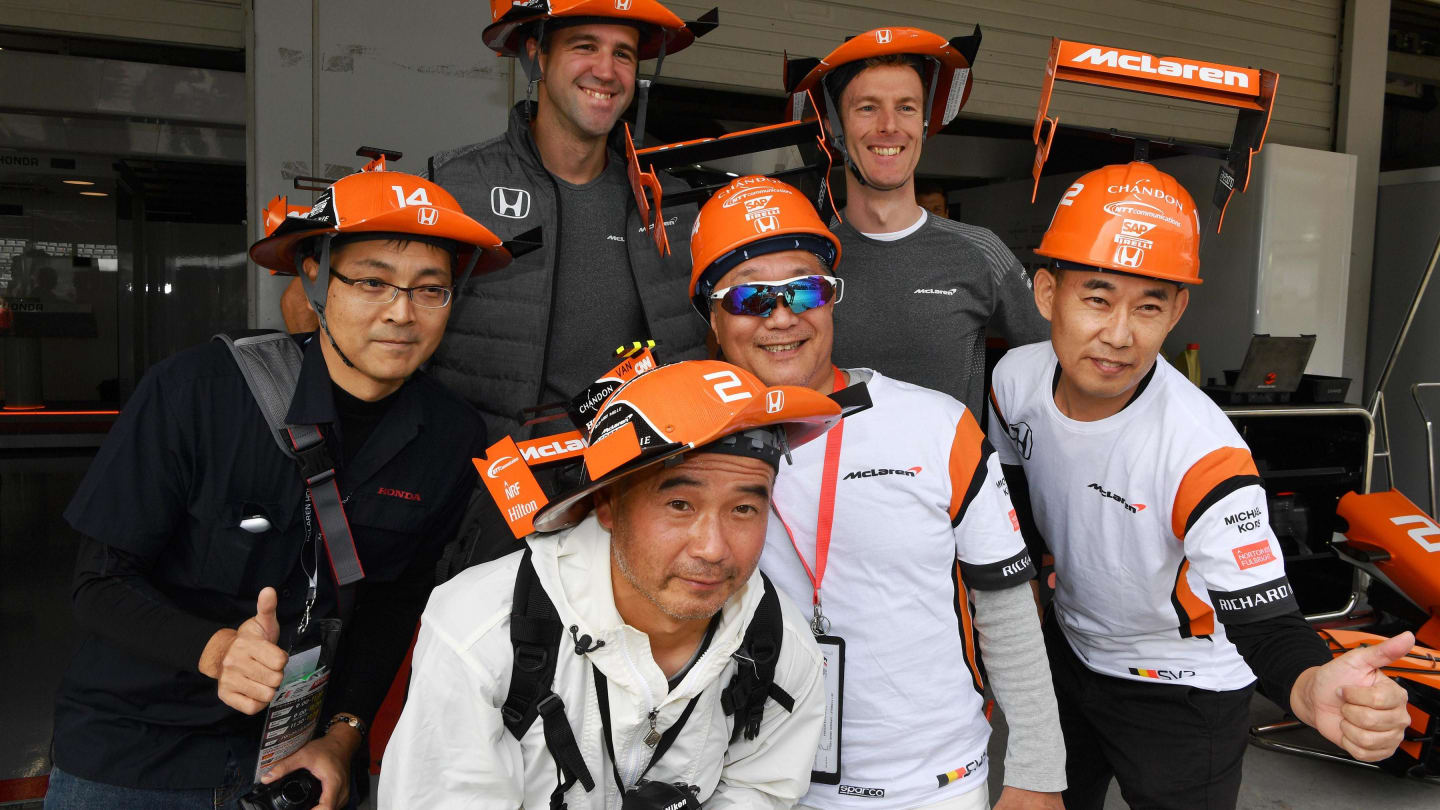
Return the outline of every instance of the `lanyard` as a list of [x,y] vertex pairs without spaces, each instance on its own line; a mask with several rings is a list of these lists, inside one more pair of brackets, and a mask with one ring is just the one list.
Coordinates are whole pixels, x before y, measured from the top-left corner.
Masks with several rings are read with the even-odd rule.
[[[817,518],[816,535],[815,566],[813,570],[806,561],[796,542],[794,534],[782,518],[782,523],[812,584],[813,619],[811,625],[812,632],[817,636],[829,634],[830,621],[823,613],[821,599],[821,588],[826,569],[835,509],[835,493],[840,453],[843,440],[844,420],[840,420],[827,434]],[[834,389],[838,391],[846,385],[845,373],[835,367],[834,374]]]

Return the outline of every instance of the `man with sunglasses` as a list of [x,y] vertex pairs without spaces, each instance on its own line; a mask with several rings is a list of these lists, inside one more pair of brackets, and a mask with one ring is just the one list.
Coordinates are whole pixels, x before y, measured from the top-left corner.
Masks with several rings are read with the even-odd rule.
[[283,197],[272,203],[276,227],[250,250],[257,264],[285,274],[304,273],[320,330],[305,337],[284,421],[321,440],[300,452],[308,471],[282,451],[243,369],[218,340],[163,360],[145,375],[103,444],[64,516],[82,537],[73,588],[74,614],[84,635],[58,690],[48,808],[235,808],[255,777],[265,711],[299,647],[290,645],[302,625],[339,616],[343,624],[314,738],[274,766],[268,783],[302,767],[322,783],[319,808],[345,807],[351,760],[399,667],[430,589],[440,548],[455,532],[476,478],[470,457],[483,454],[486,434],[478,413],[418,369],[442,339],[456,285],[510,261],[496,236],[464,214],[444,189],[410,174],[368,170],[336,181],[310,209],[286,215]]
[[802,385],[826,394],[865,381],[874,405],[801,449],[777,477],[762,567],[784,594],[810,609],[813,630],[827,658],[830,711],[804,808],[987,808],[987,749],[990,729],[982,712],[981,679],[975,656],[976,632],[994,690],[1011,724],[1001,808],[1059,808],[1064,769],[1055,705],[1029,583],[1035,572],[1014,519],[1001,469],[972,414],[956,399],[861,368],[839,369],[831,362],[832,312],[847,290],[835,273],[842,247],[801,194],[781,181],[755,176],[735,180],[702,207],[691,242],[693,305],[711,325],[724,358],[770,384]]
[[971,69],[980,42],[980,34],[948,40],[932,32],[906,27],[879,28],[851,38],[813,66],[791,89],[795,93],[810,91],[830,122],[832,145],[846,161],[846,205],[833,229],[845,252],[851,294],[866,304],[837,310],[834,353],[839,362],[877,368],[898,379],[942,391],[962,401],[974,413],[983,413],[987,329],[1014,346],[1042,340],[1049,334],[1034,305],[1026,275],[1009,248],[990,230],[930,214],[916,202],[915,175],[926,137],[939,133],[963,107],[974,81]]

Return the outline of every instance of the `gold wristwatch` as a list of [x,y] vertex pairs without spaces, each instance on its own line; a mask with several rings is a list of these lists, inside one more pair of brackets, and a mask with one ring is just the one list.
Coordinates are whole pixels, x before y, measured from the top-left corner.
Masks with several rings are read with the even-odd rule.
[[344,712],[340,712],[333,715],[328,721],[323,732],[328,734],[333,727],[338,724],[344,724],[349,726],[354,729],[363,737],[366,731],[366,725],[360,718],[352,714]]

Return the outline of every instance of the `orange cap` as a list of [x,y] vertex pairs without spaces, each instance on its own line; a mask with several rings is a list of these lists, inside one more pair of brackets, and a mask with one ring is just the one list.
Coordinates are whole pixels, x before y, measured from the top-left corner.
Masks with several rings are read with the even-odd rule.
[[453,241],[458,245],[458,267],[464,267],[476,249],[483,252],[473,272],[479,274],[505,267],[512,259],[498,237],[464,213],[452,195],[434,183],[409,173],[386,171],[361,171],[338,180],[321,193],[312,207],[287,206],[285,197],[277,196],[266,206],[265,215],[268,236],[256,242],[249,251],[253,261],[277,274],[297,274],[296,248],[304,241],[321,234],[396,233]]
[[808,199],[791,185],[767,176],[753,175],[736,179],[712,196],[701,209],[694,223],[690,244],[692,267],[690,286],[693,304],[703,317],[709,317],[708,295],[730,269],[742,262],[769,253],[798,249],[815,253],[832,271],[838,264],[841,253],[840,243],[825,225]]
[[839,98],[830,99],[817,87],[826,77],[845,65],[885,55],[913,55],[930,59],[939,68],[926,70],[925,84],[931,100],[925,114],[928,134],[935,134],[954,118],[967,101],[972,87],[971,70],[981,38],[978,25],[973,35],[947,40],[938,34],[912,27],[891,27],[874,29],[851,38],[823,58],[789,89],[793,97],[814,89],[815,103],[823,110],[828,110],[829,101],[839,102]]
[[1176,179],[1146,163],[1134,162],[1124,165],[1110,165],[1081,176],[1064,194],[1036,253],[1049,258],[1080,265],[1188,284],[1199,284],[1199,221],[1193,198]]
[[[786,445],[792,449],[821,435],[842,418],[842,408],[836,401],[809,388],[794,386],[767,387],[750,372],[719,360],[684,361],[664,366],[634,378],[608,396],[593,424],[583,454],[588,482],[543,508],[534,518],[534,530],[548,532],[574,525],[584,516],[588,496],[624,477],[687,452],[736,452],[711,443],[751,430],[783,427]],[[763,444],[774,436],[760,433],[736,437],[735,442]]]
[[641,33],[638,54],[639,59],[656,58],[663,44],[666,55],[676,53],[694,42],[695,35],[682,19],[656,0],[529,0],[525,2],[510,2],[506,0],[491,0],[493,23],[482,31],[482,42],[502,56],[520,57],[524,54],[526,41],[532,34],[532,25],[543,20],[594,18],[592,22],[634,25]]

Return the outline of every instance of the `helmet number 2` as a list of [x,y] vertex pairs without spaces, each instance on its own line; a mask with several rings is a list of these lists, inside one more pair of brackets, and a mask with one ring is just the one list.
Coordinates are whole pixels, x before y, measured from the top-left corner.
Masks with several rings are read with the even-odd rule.
[[431,206],[426,189],[422,187],[416,189],[407,196],[403,187],[397,185],[391,187],[395,194],[397,201],[397,205],[402,208],[409,206]]
[[725,370],[704,375],[703,380],[721,380],[713,385],[715,392],[723,402],[728,403],[740,400],[751,398],[752,394],[748,391],[733,392],[734,389],[743,387],[744,383],[737,377],[733,371]]
[[1428,552],[1440,552],[1440,541],[1432,541],[1424,538],[1429,537],[1440,537],[1440,527],[1424,515],[1412,515],[1408,516],[1391,518],[1391,523],[1397,526],[1416,525],[1417,528],[1410,529],[1407,533],[1415,542]]
[[1067,190],[1059,204],[1063,206],[1069,206],[1073,205],[1073,199],[1081,193],[1084,188],[1084,184],[1079,183],[1075,183]]

